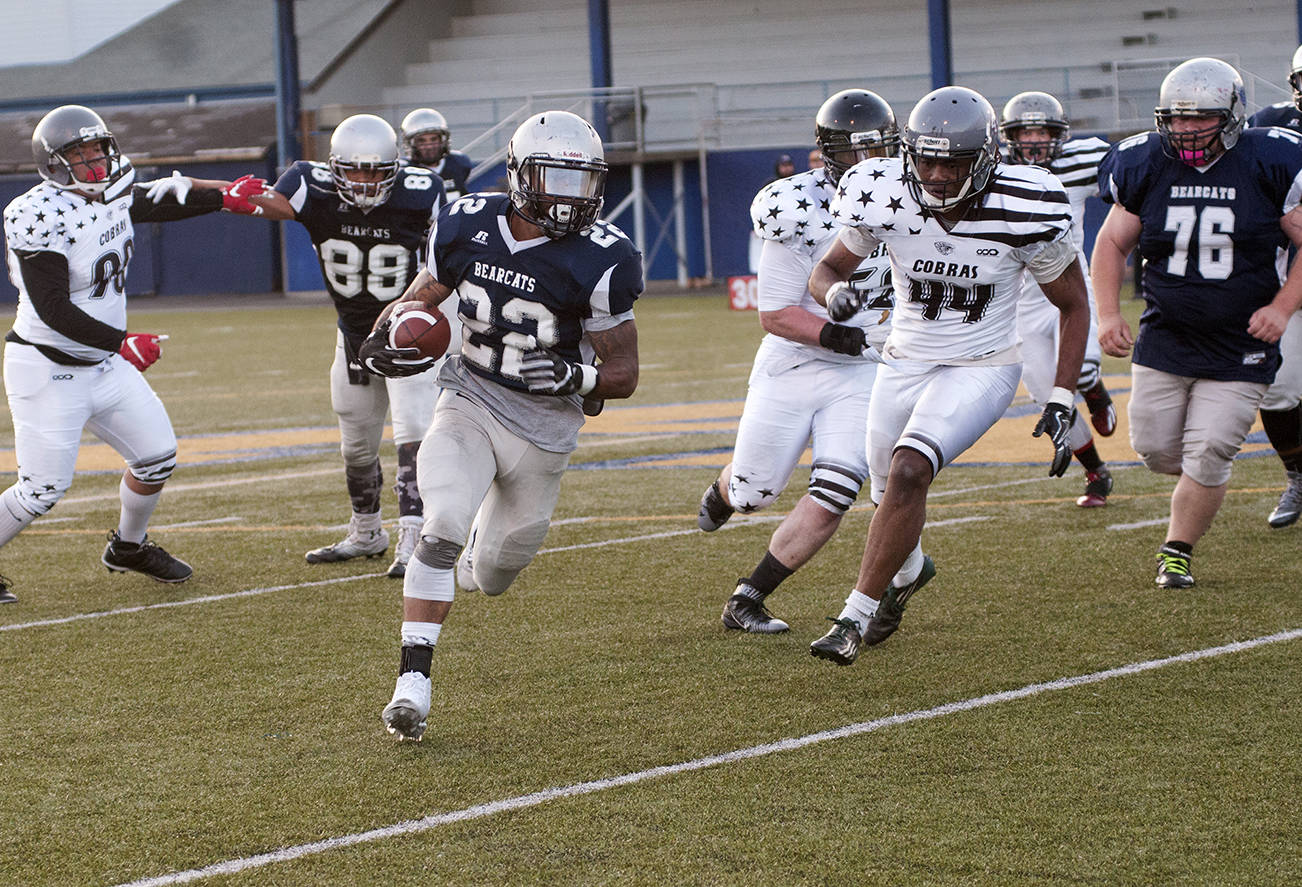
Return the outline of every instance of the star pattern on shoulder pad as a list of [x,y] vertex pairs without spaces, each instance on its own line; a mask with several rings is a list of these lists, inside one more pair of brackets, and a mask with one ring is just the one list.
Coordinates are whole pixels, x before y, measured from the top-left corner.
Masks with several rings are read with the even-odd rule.
[[862,206],[875,202],[872,194],[866,191],[861,191],[858,201]]
[[796,204],[797,208],[803,211],[808,209],[812,205],[809,200],[802,196],[800,200]]
[[776,203],[771,206],[768,212],[768,216],[775,219],[779,217],[781,213],[780,207]]
[[872,169],[869,174],[876,180],[881,178],[885,175],[885,171],[880,169]]
[[887,207],[893,211],[891,212],[897,212],[903,209],[903,202],[897,197],[893,197],[887,202]]

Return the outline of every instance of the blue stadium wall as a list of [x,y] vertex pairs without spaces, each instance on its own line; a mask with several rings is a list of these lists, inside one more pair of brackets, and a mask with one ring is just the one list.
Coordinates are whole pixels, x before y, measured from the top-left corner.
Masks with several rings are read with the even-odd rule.
[[[127,295],[198,295],[266,292],[279,289],[280,266],[278,233],[274,224],[261,220],[217,213],[171,223],[144,223],[135,225],[134,240],[135,251],[127,276]],[[250,172],[267,178],[275,174],[270,161],[178,165],[175,169],[197,178],[232,180]],[[38,182],[35,176],[0,176],[0,204],[5,205]],[[0,287],[0,302],[16,302],[18,293],[6,275]],[[137,168],[139,181],[167,175],[173,167],[166,169],[151,167]]]

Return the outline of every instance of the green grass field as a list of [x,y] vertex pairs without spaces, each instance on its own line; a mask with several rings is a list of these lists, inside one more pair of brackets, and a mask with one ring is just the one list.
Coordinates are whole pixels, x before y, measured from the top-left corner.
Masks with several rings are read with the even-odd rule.
[[[181,311],[143,299],[133,309],[131,329],[169,333],[164,359],[148,372],[182,439],[182,463],[164,495],[150,533],[196,567],[194,580],[175,587],[105,571],[98,559],[115,518],[119,464],[87,445],[88,468],[57,508],[0,552],[0,571],[14,580],[21,603],[0,609],[0,885],[210,884],[214,885],[523,884],[1293,885],[1302,882],[1302,826],[1294,806],[1302,781],[1301,528],[1267,529],[1284,472],[1260,447],[1237,463],[1227,504],[1193,560],[1198,586],[1187,593],[1158,590],[1151,579],[1172,483],[1137,466],[1122,433],[1102,443],[1118,482],[1107,509],[1078,510],[1081,469],[1048,479],[1049,445],[1028,439],[1034,416],[1003,420],[996,443],[944,471],[935,484],[924,543],[940,573],[912,602],[899,634],[846,669],[810,658],[807,650],[852,585],[871,511],[862,500],[827,548],[768,601],[793,630],[777,637],[740,636],[720,628],[720,606],[804,488],[803,468],[773,509],[708,536],[695,531],[696,503],[730,446],[759,325],[715,295],[650,297],[638,304],[643,370],[640,391],[585,430],[542,553],[503,597],[460,594],[434,657],[434,704],[423,744],[397,744],[378,721],[397,667],[401,584],[382,576],[389,559],[309,567],[302,553],[337,538],[349,514],[326,380],[334,339],[332,309],[299,299]],[[1109,380],[1124,398],[1126,366],[1109,361]],[[0,449],[13,447],[7,411],[0,423]]]

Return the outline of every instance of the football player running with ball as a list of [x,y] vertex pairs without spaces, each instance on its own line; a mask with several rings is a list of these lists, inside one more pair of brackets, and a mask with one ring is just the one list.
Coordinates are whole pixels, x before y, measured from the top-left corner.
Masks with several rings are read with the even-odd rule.
[[[1097,194],[1097,166],[1110,145],[1098,138],[1069,139],[1070,127],[1060,102],[1044,92],[1025,92],[1013,97],[1003,108],[1000,129],[1008,162],[1040,165],[1059,177],[1072,207],[1072,238],[1083,274],[1089,273],[1083,251],[1085,199]],[[1101,353],[1096,336],[1095,311],[1090,293],[1092,325],[1080,378],[1075,387],[1089,409],[1090,421],[1077,412],[1068,438],[1071,449],[1086,472],[1086,488],[1075,504],[1081,507],[1104,507],[1113,485],[1113,477],[1096,449],[1089,424],[1102,436],[1112,436],[1116,427],[1116,409],[1101,377]],[[1018,327],[1023,357],[1023,381],[1034,400],[1042,407],[1051,391],[1057,355],[1058,310],[1043,296],[1039,286],[1028,275],[1018,309]]]
[[[13,327],[5,337],[4,381],[14,425],[18,480],[0,495],[0,547],[40,516],[50,511],[71,486],[83,428],[87,429],[124,456],[127,465],[119,490],[121,509],[117,530],[112,531],[101,561],[113,572],[135,571],[167,583],[184,582],[193,569],[148,538],[146,530],[164,485],[176,466],[177,441],[165,408],[142,374],[160,356],[159,335],[127,332],[125,280],[133,249],[133,223],[180,220],[220,210],[252,215],[258,211],[247,199],[266,185],[250,175],[232,183],[174,175],[151,183],[135,184],[135,172],[101,117],[89,108],[68,104],[48,112],[35,128],[31,147],[42,182],[12,201],[3,212],[8,266],[20,298]],[[0,578],[0,604],[16,601],[8,580]]]
[[[1234,459],[1281,364],[1279,340],[1302,301],[1302,274],[1296,260],[1286,269],[1287,245],[1302,246],[1302,136],[1284,128],[1245,129],[1245,87],[1236,69],[1217,58],[1196,58],[1178,65],[1162,81],[1155,115],[1156,131],[1135,135],[1112,148],[1100,167],[1100,197],[1113,205],[1097,237],[1091,264],[1099,311],[1099,339],[1106,354],[1132,357],[1132,392],[1129,408],[1131,445],[1152,472],[1177,476],[1166,537],[1157,554],[1156,585],[1180,590],[1196,584],[1190,569],[1194,546],[1208,531],[1226,493]],[[1144,260],[1142,287],[1145,305],[1136,337],[1120,311],[1119,294],[1127,256],[1137,245]]]
[[[860,295],[860,310],[837,324],[806,290],[810,271],[840,230],[829,209],[838,183],[848,168],[869,157],[891,157],[899,154],[899,131],[890,105],[872,91],[853,89],[834,94],[816,112],[815,134],[825,166],[770,183],[758,192],[750,209],[755,232],[764,242],[759,265],[759,317],[767,334],[757,352],[733,457],[702,497],[697,525],[707,532],[715,531],[737,511],[747,514],[770,505],[784,489],[812,436],[813,461],[808,490],[774,532],[765,555],[748,578],[739,580],[721,615],[724,628],[759,633],[785,632],[788,623],[769,614],[763,602],[777,586],[813,557],[832,536],[867,478],[866,429],[868,406],[880,349],[889,331],[893,299],[890,260],[883,245],[874,250],[855,268],[850,281]],[[933,575],[928,563],[909,582],[918,587]]]
[[[884,242],[892,260],[896,312],[869,403],[868,436],[871,494],[878,506],[872,518],[857,581],[831,631],[811,644],[811,654],[845,666],[855,661],[870,625],[889,603],[883,599],[896,589],[909,589],[924,573],[920,542],[929,488],[938,472],[969,448],[1003,415],[1016,392],[1022,369],[1016,325],[1024,271],[1029,271],[1061,314],[1055,384],[1033,434],[1048,434],[1055,451],[1049,474],[1061,476],[1072,460],[1067,440],[1090,321],[1085,285],[1071,233],[1070,206],[1058,180],[1042,167],[999,164],[996,114],[982,95],[953,85],[930,92],[913,107],[903,132],[903,157],[866,159],[843,175],[831,212],[845,227],[812,272],[808,288],[835,321],[850,317],[859,309],[862,296],[845,281]],[[907,595],[896,592],[887,617],[876,620],[874,639],[880,642],[897,627]]]
[[[438,376],[443,390],[420,451],[419,476],[426,503],[425,523],[405,576],[399,672],[393,697],[381,715],[386,728],[401,739],[420,740],[430,707],[432,655],[457,589],[502,594],[533,558],[545,537],[586,405],[633,394],[638,380],[637,334],[632,308],[644,285],[640,252],[617,227],[598,220],[608,171],[600,138],[586,120],[565,111],[547,111],[523,121],[508,143],[508,194],[469,194],[443,209],[429,238],[428,262],[401,300],[438,306],[454,294],[464,324],[461,353],[443,365]],[[433,362],[388,346],[389,309],[360,349],[364,365],[388,377],[423,372]]]
[[397,449],[398,543],[387,575],[401,579],[418,538],[424,511],[417,476],[417,451],[432,416],[438,390],[432,375],[409,379],[379,379],[364,370],[357,357],[358,350],[384,308],[398,298],[416,276],[425,233],[444,202],[443,181],[426,169],[412,166],[400,168],[397,135],[387,121],[365,113],[344,119],[332,134],[328,163],[297,161],[280,176],[272,193],[258,201],[268,219],[295,220],[306,228],[319,259],[324,280],[338,315],[336,349],[330,372],[331,403],[339,422],[346,483],[352,511],[346,538],[306,553],[307,563],[329,563],[385,554],[391,540],[381,520],[382,469],[379,454],[387,411],[392,412],[394,442]]

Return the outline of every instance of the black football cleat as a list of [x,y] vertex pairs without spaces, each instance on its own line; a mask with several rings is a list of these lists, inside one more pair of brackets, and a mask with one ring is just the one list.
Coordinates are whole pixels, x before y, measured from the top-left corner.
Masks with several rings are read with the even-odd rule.
[[730,596],[724,607],[721,618],[724,629],[747,631],[751,633],[780,633],[789,630],[788,623],[772,616],[761,601],[740,593],[741,586],[748,584],[744,580],[740,580],[737,587],[739,591]]
[[115,530],[108,535],[108,544],[101,559],[105,566],[112,572],[138,572],[165,583],[179,583],[188,580],[194,571],[190,565],[171,555],[146,536],[139,544],[122,541]]
[[734,513],[734,509],[722,498],[717,479],[704,493],[701,500],[698,513],[698,527],[705,532],[712,532],[723,526]]
[[1159,549],[1157,556],[1158,568],[1155,582],[1158,587],[1176,589],[1192,588],[1196,583],[1191,573],[1191,554],[1187,554],[1165,545]]
[[1100,466],[1098,470],[1086,473],[1087,484],[1083,494],[1074,503],[1081,508],[1104,507],[1107,503],[1107,498],[1113,488],[1113,478],[1106,466]]
[[18,599],[12,592],[12,581],[3,576],[0,576],[0,605],[6,604],[17,603]]
[[876,613],[869,621],[863,636],[864,646],[873,646],[887,639],[898,628],[907,602],[911,595],[932,579],[936,573],[934,562],[930,556],[924,555],[922,570],[914,581],[902,587],[890,585],[884,594]]
[[830,661],[843,666],[851,665],[857,657],[862,640],[857,623],[848,617],[836,618],[828,618],[834,624],[827,634],[811,643],[810,652],[812,656]]

